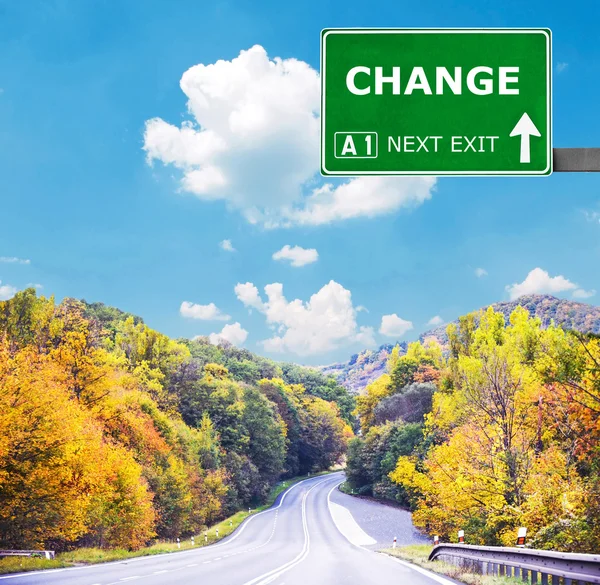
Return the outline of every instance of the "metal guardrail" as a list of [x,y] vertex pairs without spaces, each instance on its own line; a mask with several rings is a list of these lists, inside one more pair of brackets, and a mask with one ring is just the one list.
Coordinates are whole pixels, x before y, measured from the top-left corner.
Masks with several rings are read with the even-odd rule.
[[439,560],[459,565],[479,573],[520,578],[525,582],[544,585],[571,585],[575,582],[579,584],[600,584],[600,555],[556,552],[544,550],[504,547],[479,546],[460,544],[440,544],[435,546],[429,556],[429,560]]
[[42,557],[48,559],[55,559],[55,551],[35,550],[0,550],[0,557],[9,556],[37,556]]

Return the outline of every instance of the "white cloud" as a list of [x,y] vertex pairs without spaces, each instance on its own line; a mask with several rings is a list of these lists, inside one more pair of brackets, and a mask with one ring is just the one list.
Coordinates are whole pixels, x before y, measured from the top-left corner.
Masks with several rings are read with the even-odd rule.
[[573,298],[584,299],[590,298],[596,294],[596,290],[586,290],[579,288],[575,290],[574,289],[573,294],[572,293]]
[[262,342],[265,349],[272,352],[290,352],[300,355],[308,355],[329,351],[353,343],[369,346],[375,346],[374,332],[371,327],[358,326],[356,320],[357,310],[353,305],[350,291],[333,280],[324,286],[306,302],[299,299],[288,301],[283,294],[283,285],[279,283],[267,284],[264,289],[268,300],[263,302],[256,287],[252,283],[238,284],[235,288],[236,295],[246,306],[258,309],[265,315],[267,323],[277,332],[274,336]]
[[0,301],[8,300],[10,299],[16,294],[17,290],[16,288],[10,285],[2,285],[2,281],[0,281]]
[[523,282],[505,286],[509,294],[512,301],[521,296],[531,294],[552,294],[577,289],[578,285],[559,275],[552,278],[547,271],[538,267],[531,270]]
[[400,337],[413,328],[413,323],[397,316],[399,315],[395,314],[386,315],[382,316],[381,325],[379,331],[381,334],[392,337]]
[[286,260],[290,261],[291,265],[295,267],[301,267],[316,262],[319,256],[317,250],[313,248],[309,249],[305,249],[299,246],[292,247],[286,244],[283,248],[273,254],[272,257],[275,260]]
[[239,322],[225,325],[220,333],[211,333],[209,336],[209,340],[211,344],[216,345],[224,341],[228,342],[236,346],[238,346],[244,343],[248,336],[248,332],[242,328]]
[[246,307],[258,309],[259,311],[263,311],[263,304],[257,287],[252,283],[248,282],[243,284],[239,283],[233,288],[237,297]]
[[39,290],[43,289],[43,285],[36,283],[28,283],[26,286],[26,288],[34,288]]
[[566,70],[567,69],[569,64],[566,62],[558,62],[557,65],[556,70],[557,68],[557,73],[560,73]]
[[427,324],[430,325],[434,326],[438,326],[444,323],[444,320],[438,315],[436,315],[429,320]]
[[214,303],[210,303],[207,305],[202,305],[184,301],[180,307],[180,313],[183,317],[201,320],[219,320],[226,321],[231,318],[229,315],[222,313]]
[[0,263],[15,263],[19,264],[28,265],[31,263],[30,259],[24,259],[16,257],[0,257]]
[[265,221],[267,227],[288,227],[294,224],[307,225],[321,225],[362,216],[370,218],[395,211],[403,207],[416,207],[431,197],[436,181],[435,177],[360,177],[336,186],[328,183],[314,190],[305,200],[303,208],[283,210],[280,221]]
[[220,246],[223,250],[230,252],[235,252],[236,250],[233,246],[231,240],[227,239],[220,241],[219,247]]
[[436,181],[434,177],[363,177],[324,185],[319,175],[320,105],[320,82],[318,72],[304,62],[294,59],[269,58],[264,48],[256,45],[230,61],[220,60],[213,64],[193,66],[183,74],[179,85],[188,99],[187,108],[193,119],[177,127],[159,118],[146,121],[144,146],[149,164],[155,160],[179,168],[182,173],[181,188],[204,200],[224,200],[230,207],[241,211],[248,221],[270,227],[285,227],[297,224],[318,225],[360,216],[369,217],[420,204],[430,197]]
[[483,277],[488,275],[488,273],[485,269],[481,268],[476,268],[475,271],[475,275],[479,278]]

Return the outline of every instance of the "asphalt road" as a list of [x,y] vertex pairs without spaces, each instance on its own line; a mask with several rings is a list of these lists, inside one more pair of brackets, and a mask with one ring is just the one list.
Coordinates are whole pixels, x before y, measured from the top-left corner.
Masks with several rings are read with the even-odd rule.
[[365,532],[375,540],[375,544],[365,545],[374,550],[378,550],[391,547],[395,537],[398,546],[414,544],[429,544],[431,540],[419,532],[413,525],[410,512],[395,506],[383,505],[375,501],[364,498],[353,497],[343,493],[336,489],[332,493],[330,498],[332,502],[348,508],[355,520]]
[[432,577],[386,556],[364,548],[362,543],[370,544],[372,539],[357,523],[346,507],[330,500],[343,477],[340,473],[323,477],[316,477],[297,484],[281,495],[273,508],[251,517],[226,539],[214,545],[184,552],[82,567],[0,576],[0,585],[119,585],[131,583],[147,585],[268,585],[363,585],[387,583],[398,585],[420,585],[449,584],[447,580]]

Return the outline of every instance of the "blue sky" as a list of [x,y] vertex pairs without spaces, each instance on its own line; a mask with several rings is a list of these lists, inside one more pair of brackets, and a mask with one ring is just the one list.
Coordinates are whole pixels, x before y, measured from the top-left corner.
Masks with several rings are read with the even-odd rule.
[[[556,173],[548,178],[439,178],[435,184],[360,183],[360,193],[376,206],[363,209],[336,181],[324,181],[318,174],[318,155],[310,115],[319,65],[319,36],[321,28],[350,26],[547,27],[553,30],[555,147],[600,146],[600,40],[598,29],[600,6],[592,0],[575,3],[568,11],[562,2],[423,1],[418,3],[306,2],[62,2],[0,2],[0,297],[33,283],[42,285],[41,294],[100,301],[140,315],[151,326],[174,337],[221,333],[250,349],[275,358],[317,364],[345,358],[368,345],[415,338],[435,315],[446,321],[484,305],[528,291],[553,291],[559,296],[595,303],[600,289],[600,176]],[[189,111],[179,80],[193,66],[233,60],[256,44],[260,46],[231,68],[194,69],[187,77],[196,113]],[[318,260],[300,267],[271,256],[286,245],[317,251]],[[273,94],[262,95],[252,77],[265,63],[274,88],[285,94],[290,114]],[[223,117],[235,110],[237,135],[219,136]],[[198,84],[214,93],[206,108],[193,90]],[[202,134],[198,119],[215,134],[212,141]],[[220,248],[222,240],[230,240],[235,252]],[[183,301],[202,306],[183,312]],[[277,56],[285,63],[267,66]],[[244,148],[244,136],[255,148]],[[279,130],[265,133],[264,124]]]

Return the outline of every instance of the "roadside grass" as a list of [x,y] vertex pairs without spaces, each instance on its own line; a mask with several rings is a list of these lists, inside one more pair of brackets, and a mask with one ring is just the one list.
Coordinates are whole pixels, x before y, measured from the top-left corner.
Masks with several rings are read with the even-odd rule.
[[0,559],[0,574],[4,574],[37,570],[69,567],[84,564],[91,564],[123,560],[136,557],[172,553],[213,544],[231,534],[248,517],[271,507],[279,495],[294,484],[309,478],[328,474],[339,470],[335,469],[331,471],[325,471],[307,476],[300,476],[281,481],[274,486],[265,504],[249,511],[245,510],[239,511],[233,515],[210,527],[204,532],[194,536],[194,546],[190,538],[182,539],[179,547],[177,542],[159,541],[152,545],[138,550],[89,548],[80,548],[67,552],[58,554],[54,560],[25,557],[6,557]]
[[396,548],[384,549],[381,552],[401,559],[431,571],[470,585],[510,585],[523,584],[520,580],[512,578],[471,573],[460,567],[440,561],[429,561],[428,557],[433,547],[430,545],[410,545]]
[[59,568],[70,566],[67,562],[58,559],[52,560],[43,558],[21,557],[7,557],[0,559],[0,574],[6,574],[40,570]]

